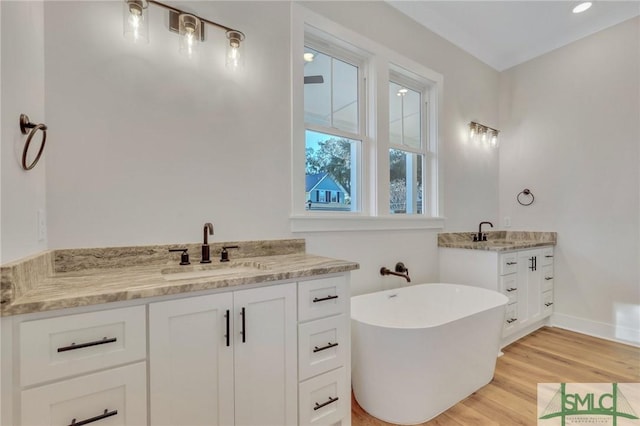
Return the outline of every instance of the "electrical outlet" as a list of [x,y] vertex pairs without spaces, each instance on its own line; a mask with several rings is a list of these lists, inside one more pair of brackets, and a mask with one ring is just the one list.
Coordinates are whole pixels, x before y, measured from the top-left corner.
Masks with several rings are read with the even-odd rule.
[[509,216],[505,216],[503,221],[504,225],[505,228],[509,228],[511,225],[511,218]]
[[46,219],[46,214],[44,209],[38,209],[37,215],[38,223],[37,233],[38,235],[38,241],[45,241],[46,239],[47,234]]

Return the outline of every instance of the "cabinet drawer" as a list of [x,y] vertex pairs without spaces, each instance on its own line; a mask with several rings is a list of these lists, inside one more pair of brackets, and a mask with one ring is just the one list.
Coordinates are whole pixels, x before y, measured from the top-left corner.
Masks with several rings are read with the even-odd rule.
[[125,425],[138,426],[147,424],[146,377],[146,366],[144,362],[113,369],[27,390],[22,392],[21,414],[23,426],[65,426],[84,421],[93,420],[96,425],[104,426]]
[[507,305],[505,313],[505,324],[504,322],[505,328],[510,327],[516,325],[518,320],[518,304],[516,303],[512,303],[514,304]]
[[303,321],[330,316],[346,312],[347,300],[346,278],[343,276],[300,282],[298,285],[298,317],[299,321]]
[[331,425],[341,421],[348,415],[350,416],[350,399],[344,367],[338,369],[324,374],[300,383],[299,388],[299,425]]
[[499,260],[500,264],[499,267],[499,275],[503,275],[515,273],[517,270],[517,253],[508,253],[500,255]]
[[542,267],[542,290],[543,292],[548,291],[553,289],[554,276],[554,272],[553,265],[546,265]]
[[500,287],[500,291],[507,296],[509,300],[508,303],[510,304],[516,302],[517,300],[518,289],[517,276],[516,274],[508,274],[510,275],[501,276],[499,277]]
[[542,250],[542,253],[540,261],[541,265],[551,265],[553,264],[554,256],[554,251],[553,247],[549,247]]
[[346,320],[345,314],[309,322],[299,325],[299,333],[298,337],[299,351],[299,380],[303,380],[335,368],[340,367],[345,365],[347,348],[349,344],[348,333],[348,328],[349,324]]
[[143,359],[146,357],[146,316],[145,305],[126,308],[87,313],[25,322],[21,323],[19,332],[20,346],[20,373],[22,387],[50,380],[58,379]]

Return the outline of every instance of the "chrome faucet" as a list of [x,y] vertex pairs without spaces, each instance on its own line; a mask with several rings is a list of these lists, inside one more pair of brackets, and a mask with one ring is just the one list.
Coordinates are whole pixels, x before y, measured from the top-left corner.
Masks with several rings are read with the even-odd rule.
[[487,224],[491,226],[493,229],[493,224],[490,222],[486,221],[482,221],[481,223],[480,221],[479,227],[478,234],[474,235],[473,240],[475,242],[483,241],[487,241],[487,235],[482,233],[482,226],[483,224]]
[[200,263],[211,263],[210,254],[210,248],[208,242],[208,235],[214,235],[214,229],[212,223],[204,223],[203,234],[202,256]]

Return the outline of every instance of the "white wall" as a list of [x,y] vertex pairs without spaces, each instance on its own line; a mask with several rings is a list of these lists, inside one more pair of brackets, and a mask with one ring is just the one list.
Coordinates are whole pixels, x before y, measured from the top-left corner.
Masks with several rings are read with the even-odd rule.
[[[555,262],[555,322],[559,325],[602,336],[640,343],[640,243],[639,175],[640,107],[640,18],[635,18],[506,71],[501,75],[500,104],[501,145],[500,152],[500,217],[511,216],[514,229],[558,231],[558,240]],[[531,207],[522,207],[516,203],[515,195],[525,187],[531,189],[537,199]]]
[[[38,210],[46,208],[45,178],[47,157],[51,150],[51,146],[46,146],[45,153],[35,168],[27,172],[21,169],[22,151],[27,137],[22,135],[19,126],[20,113],[26,113],[34,123],[46,122],[44,103],[44,24],[43,3],[38,1],[18,2],[2,1],[0,5],[2,11],[0,30],[1,34],[0,111],[0,170],[1,174],[0,195],[1,218],[0,223],[0,264],[46,249],[46,239],[39,240],[37,230]],[[38,134],[33,138],[30,151],[36,154],[42,136]]]
[[[288,2],[181,2],[181,7],[246,32],[246,70],[238,76],[228,72],[223,65],[224,32],[209,29],[199,63],[190,63],[178,55],[176,35],[167,31],[164,10],[151,6],[150,45],[129,45],[122,36],[122,8],[120,2],[46,2],[44,7],[44,59],[46,120],[50,128],[46,158],[46,185],[43,176],[32,191],[46,195],[50,248],[170,243],[200,240],[204,221],[215,223],[215,241],[291,237],[289,228],[290,172],[290,6]],[[441,113],[442,159],[445,181],[444,211],[449,229],[474,229],[479,220],[497,219],[497,152],[466,145],[466,127],[470,119],[494,125],[498,116],[498,73],[381,2],[317,2],[308,6],[444,75],[444,109]],[[438,280],[436,230],[293,234],[307,239],[308,252],[360,261],[362,269],[353,273],[354,294],[401,284],[403,279],[378,276],[380,266],[392,267],[400,259],[408,265],[414,282]],[[37,208],[20,209],[3,195],[2,213],[27,221]],[[19,247],[27,242],[24,233],[2,235],[4,247]],[[12,254],[11,259],[42,249],[32,244],[23,252]],[[2,170],[3,187],[9,175]],[[3,115],[5,102],[12,100],[3,93]]]

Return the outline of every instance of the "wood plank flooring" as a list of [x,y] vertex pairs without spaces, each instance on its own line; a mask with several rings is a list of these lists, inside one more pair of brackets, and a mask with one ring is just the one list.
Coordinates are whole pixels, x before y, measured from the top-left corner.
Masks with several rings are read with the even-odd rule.
[[[544,327],[510,345],[503,349],[504,355],[498,359],[493,381],[450,409],[423,425],[433,426],[494,426],[536,425],[537,383],[545,383],[574,382],[579,383],[602,382],[640,382],[640,348],[617,343],[557,328]],[[352,397],[352,426],[382,426],[390,425],[367,414]]]

